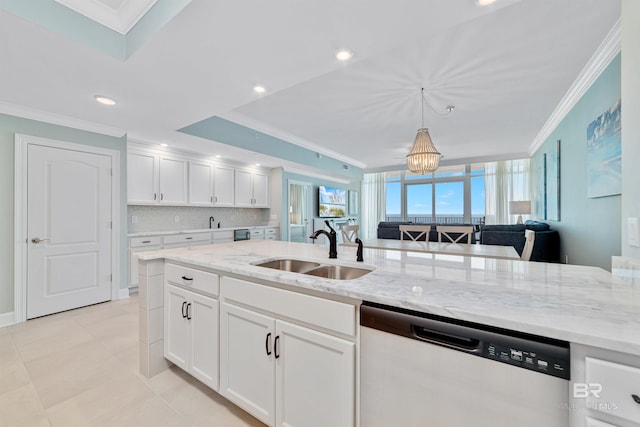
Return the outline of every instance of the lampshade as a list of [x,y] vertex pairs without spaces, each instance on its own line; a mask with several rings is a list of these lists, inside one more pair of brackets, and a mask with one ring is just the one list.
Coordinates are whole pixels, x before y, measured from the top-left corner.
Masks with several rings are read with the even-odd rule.
[[409,154],[406,156],[408,169],[413,172],[420,173],[431,172],[435,171],[438,167],[441,155],[434,146],[427,128],[423,128],[418,130],[417,134]]
[[531,213],[531,201],[510,201],[509,206],[510,214],[514,215],[518,214],[517,223],[520,224],[523,222],[522,215]]

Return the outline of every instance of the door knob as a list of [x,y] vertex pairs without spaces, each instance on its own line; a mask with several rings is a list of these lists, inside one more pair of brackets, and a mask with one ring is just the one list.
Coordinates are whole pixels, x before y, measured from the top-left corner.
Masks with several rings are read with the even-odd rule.
[[37,244],[45,241],[49,241],[49,239],[41,239],[37,237],[32,239],[31,238],[31,242]]

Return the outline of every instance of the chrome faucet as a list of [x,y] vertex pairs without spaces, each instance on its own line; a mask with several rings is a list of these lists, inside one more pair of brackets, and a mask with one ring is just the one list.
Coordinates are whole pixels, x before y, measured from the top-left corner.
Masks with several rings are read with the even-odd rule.
[[357,257],[356,261],[359,262],[363,262],[363,243],[360,238],[356,238],[355,240],[355,244],[356,242],[358,246],[357,247],[356,257]]
[[330,232],[323,230],[317,230],[309,237],[314,240],[321,234],[325,234],[328,238],[330,243],[329,248],[329,258],[333,259],[337,258],[337,234],[335,230],[331,227],[328,220],[325,220],[325,223],[330,230]]
[[209,219],[209,228],[212,229],[212,225],[215,220],[215,219],[212,215]]

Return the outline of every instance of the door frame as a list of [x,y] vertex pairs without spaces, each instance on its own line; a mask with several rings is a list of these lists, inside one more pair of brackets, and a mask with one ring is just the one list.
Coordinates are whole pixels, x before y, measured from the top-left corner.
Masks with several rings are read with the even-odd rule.
[[[291,199],[291,184],[295,185],[308,186],[310,190],[306,202],[310,211],[307,225],[307,230],[305,230],[305,235],[310,235],[308,232],[309,227],[312,231],[313,229],[313,185],[309,182],[292,179],[287,179],[287,207],[286,211],[287,221],[287,241],[291,241],[291,234],[290,236],[291,225],[289,211],[289,207],[291,204],[290,197]],[[310,238],[306,237],[305,239],[305,243],[309,243]]]
[[87,153],[107,156],[111,158],[112,171],[111,176],[111,216],[112,220],[111,241],[111,300],[119,300],[120,258],[121,253],[120,248],[121,239],[120,232],[121,225],[120,216],[120,152],[116,150],[16,133],[15,138],[14,177],[14,323],[26,322],[27,308],[26,292],[27,280],[27,257],[28,241],[27,230],[28,222],[26,217],[28,210],[27,204],[28,150],[28,145],[37,145],[46,147],[78,151]]

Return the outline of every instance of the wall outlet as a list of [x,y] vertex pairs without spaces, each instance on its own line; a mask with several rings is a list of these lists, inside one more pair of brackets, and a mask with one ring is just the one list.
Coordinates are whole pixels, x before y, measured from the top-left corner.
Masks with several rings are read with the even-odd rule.
[[180,216],[176,215],[175,217],[174,215],[174,221],[175,223],[179,223],[180,221]]
[[135,224],[136,223],[138,222],[138,217],[136,215],[132,215],[134,216],[131,216],[131,223]]

